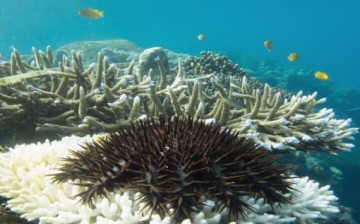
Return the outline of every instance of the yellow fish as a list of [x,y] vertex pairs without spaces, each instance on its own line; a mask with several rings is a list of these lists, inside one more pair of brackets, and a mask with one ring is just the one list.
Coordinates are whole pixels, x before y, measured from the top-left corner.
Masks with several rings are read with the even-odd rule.
[[330,78],[326,73],[319,71],[318,71],[314,74],[315,78],[322,80],[329,80]]
[[205,39],[205,35],[204,34],[200,34],[196,37],[199,38],[197,39],[201,41]]
[[268,51],[269,53],[272,49],[273,45],[271,40],[268,40],[264,41],[264,46]]
[[84,17],[90,18],[97,19],[104,17],[104,12],[102,11],[97,10],[97,9],[86,8],[79,10],[79,14]]
[[296,53],[290,53],[288,57],[287,57],[289,61],[292,61],[290,62],[298,60],[300,57],[300,55]]

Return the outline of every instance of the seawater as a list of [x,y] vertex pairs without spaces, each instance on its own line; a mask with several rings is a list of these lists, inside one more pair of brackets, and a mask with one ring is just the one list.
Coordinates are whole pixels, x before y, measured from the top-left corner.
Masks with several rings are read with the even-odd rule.
[[[0,52],[3,58],[8,59],[13,47],[17,48],[21,54],[31,53],[31,46],[42,49],[49,45],[54,49],[71,42],[86,40],[127,39],[144,48],[156,46],[161,46],[176,52],[198,55],[200,51],[212,51],[228,55],[241,66],[248,67],[246,58],[255,63],[267,62],[275,62],[276,66],[296,69],[300,68],[324,71],[330,75],[331,89],[339,92],[351,88],[359,91],[360,81],[359,59],[360,45],[360,2],[356,0],[341,1],[337,0],[296,0],[292,1],[284,0],[183,0],[179,1],[151,0],[41,0],[0,0]],[[326,162],[335,166],[343,172],[344,181],[335,190],[336,195],[340,197],[340,204],[353,208],[353,218],[360,220],[360,195],[357,190],[360,183],[357,177],[360,170],[359,135],[354,142],[356,146],[350,153],[346,152],[335,156],[324,155]],[[351,107],[338,107],[334,109],[341,118],[353,117],[355,125],[360,126],[360,110],[349,110],[360,107],[360,100],[354,96]],[[104,18],[96,20],[80,17],[78,11],[83,8],[95,8],[105,12]],[[320,81],[314,79],[309,91],[319,91],[319,96],[327,96]],[[301,54],[301,59],[293,63],[288,62],[286,58],[291,51]],[[262,42],[269,39],[273,41],[274,47],[271,53],[265,50]],[[205,39],[201,42],[196,37],[200,33],[205,35]],[[333,105],[336,99],[328,98],[329,105]],[[300,90],[300,86],[290,90],[296,92]],[[294,80],[301,82],[305,80]]]

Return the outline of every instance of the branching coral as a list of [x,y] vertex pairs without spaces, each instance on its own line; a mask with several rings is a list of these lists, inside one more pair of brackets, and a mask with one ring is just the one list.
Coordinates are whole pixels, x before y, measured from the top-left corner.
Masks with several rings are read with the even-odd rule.
[[[173,116],[197,119],[204,125],[215,121],[219,130],[230,128],[238,133],[238,138],[257,144],[268,150],[313,150],[334,153],[351,149],[352,144],[345,142],[357,132],[356,128],[349,127],[351,120],[336,119],[332,109],[317,109],[326,99],[316,99],[316,92],[305,97],[301,91],[294,95],[246,77],[243,71],[226,58],[208,52],[202,54],[202,58],[188,58],[183,64],[180,59],[177,68],[169,67],[165,53],[161,48],[147,49],[138,62],[133,61],[124,68],[122,64],[110,63],[106,55],[99,53],[97,63],[84,65],[80,54],[74,51],[55,67],[50,47],[46,53],[33,48],[35,61],[30,64],[24,62],[17,51],[13,51],[10,62],[0,61],[0,133],[3,138],[18,138],[17,134],[26,127],[26,134],[45,137],[57,135],[83,135],[101,132],[112,132],[132,122],[142,122],[143,118],[157,119],[161,117],[166,120]],[[339,211],[333,204],[337,199],[327,186],[320,188],[318,183],[305,178],[291,177],[284,188],[273,186],[278,182],[256,185],[247,188],[241,185],[244,172],[264,183],[275,174],[259,176],[263,170],[251,162],[245,162],[250,169],[240,170],[245,163],[237,160],[233,163],[227,153],[236,152],[223,145],[220,151],[215,150],[213,156],[198,153],[203,144],[196,144],[196,150],[186,157],[184,152],[167,157],[153,149],[160,141],[144,141],[155,145],[139,157],[129,151],[122,151],[133,163],[132,171],[142,166],[141,170],[153,174],[152,166],[163,164],[169,178],[165,182],[171,186],[171,190],[162,188],[160,180],[157,186],[165,198],[144,196],[144,180],[152,180],[149,174],[145,179],[135,175],[122,185],[130,188],[131,192],[107,185],[93,194],[87,194],[92,186],[111,179],[118,166],[111,167],[103,161],[111,158],[95,148],[111,144],[103,137],[98,138],[92,152],[96,155],[88,165],[98,165],[99,170],[90,170],[96,181],[89,184],[89,179],[79,176],[82,182],[74,178],[63,178],[64,183],[52,183],[49,175],[54,175],[54,168],[64,167],[64,162],[58,158],[69,157],[75,163],[74,155],[83,155],[84,160],[90,159],[79,145],[87,138],[64,137],[60,142],[46,142],[42,144],[20,145],[6,153],[0,153],[0,195],[9,198],[8,207],[29,220],[39,219],[42,223],[70,223],[74,222],[109,223],[116,221],[120,223],[139,223],[148,219],[152,223],[168,223],[172,220],[186,219],[181,223],[213,223],[226,222],[229,213],[241,223],[291,223],[295,222],[310,223]],[[168,181],[179,183],[187,181],[193,185],[198,181],[204,181],[210,185],[216,182],[221,183],[207,190],[200,183],[191,189],[185,184],[181,185],[182,192]],[[184,171],[177,168],[183,159],[197,171],[185,170],[187,174],[173,177]],[[93,202],[95,209],[77,203],[81,198],[72,196],[84,195],[87,202]],[[255,187],[268,185],[275,189],[275,194],[265,190],[256,191]],[[213,161],[212,167],[200,166],[204,161]],[[86,168],[74,166],[73,177],[79,174],[75,170]],[[138,127],[135,132],[123,130],[133,135],[142,132]],[[206,176],[203,170],[214,171],[214,175]],[[222,182],[221,177],[225,172],[229,182]],[[209,178],[205,180],[196,176],[198,172]],[[137,198],[142,198],[144,203],[134,203]],[[145,212],[153,206],[154,214]],[[234,193],[238,196],[234,210]],[[155,128],[154,134],[165,132]],[[138,183],[137,187],[132,187],[132,181]],[[142,139],[134,138],[139,145]],[[225,194],[228,200],[220,201]],[[155,160],[163,156],[165,161]],[[231,167],[237,171],[228,172]],[[105,193],[109,198],[101,198]],[[262,158],[260,154],[254,161]],[[194,190],[198,196],[191,195]],[[237,155],[236,159],[245,157]],[[184,207],[183,202],[190,205]]]
[[[146,116],[153,117],[179,115],[214,120],[225,126],[234,128],[244,136],[249,137],[270,150],[286,150],[295,149],[324,151],[334,153],[340,150],[349,150],[353,144],[345,143],[345,139],[350,139],[357,129],[349,127],[350,120],[335,119],[332,110],[324,108],[317,112],[316,107],[323,103],[326,99],[316,99],[316,93],[304,97],[301,91],[292,97],[267,85],[258,85],[252,80],[244,76],[244,72],[235,72],[230,75],[221,74],[222,68],[210,63],[212,73],[195,73],[191,70],[185,70],[180,60],[178,69],[169,71],[163,66],[167,64],[166,58],[162,57],[155,60],[159,68],[157,73],[151,68],[147,73],[143,73],[146,61],[142,60],[141,66],[135,62],[131,63],[128,68],[124,69],[109,63],[107,57],[99,54],[97,63],[85,67],[82,63],[80,54],[73,51],[71,59],[64,57],[58,68],[51,68],[51,50],[46,54],[34,49],[36,60],[32,66],[22,62],[16,50],[13,53],[10,70],[13,74],[35,72],[44,74],[38,78],[24,79],[14,85],[2,85],[0,95],[2,116],[0,122],[2,131],[23,126],[35,126],[38,133],[46,134],[50,133],[62,135],[95,133],[101,131],[112,131],[122,125]],[[225,67],[233,68],[227,60]],[[148,49],[145,53],[151,55],[152,49]],[[160,48],[154,48],[155,52]]]

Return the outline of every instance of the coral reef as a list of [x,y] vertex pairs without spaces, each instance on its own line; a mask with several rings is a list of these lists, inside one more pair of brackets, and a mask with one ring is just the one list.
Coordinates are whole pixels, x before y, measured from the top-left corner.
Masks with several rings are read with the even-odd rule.
[[316,90],[327,96],[331,92],[332,84],[329,82],[324,82],[314,81],[314,74],[316,71],[312,69],[299,67],[289,66],[280,66],[281,61],[275,60],[262,60],[260,61],[253,59],[246,58],[246,56],[242,57],[236,56],[235,60],[243,66],[245,71],[252,77],[257,79],[270,85],[275,86],[283,90],[292,91],[297,91],[301,89],[304,93],[309,94]]
[[[116,190],[108,193],[108,198],[96,196],[94,200],[95,210],[78,202],[81,198],[74,196],[86,190],[86,188],[78,185],[79,181],[60,183],[54,183],[51,178],[52,174],[57,173],[56,169],[64,165],[64,161],[59,158],[71,156],[70,150],[80,152],[84,149],[80,146],[86,142],[104,139],[103,135],[91,137],[87,136],[82,138],[75,136],[65,137],[60,141],[47,141],[43,143],[18,145],[7,153],[0,154],[0,195],[9,198],[7,206],[28,220],[37,220],[42,223],[115,223],[142,223],[148,219],[153,224],[163,224],[170,223],[171,217],[167,215],[163,218],[156,214],[143,214],[145,204],[135,202],[139,195],[128,191]],[[334,203],[338,200],[328,186],[321,186],[316,182],[305,178],[293,177],[289,179],[292,192],[283,195],[291,201],[285,204],[274,203],[272,207],[261,197],[257,198],[246,196],[240,198],[253,208],[253,211],[244,208],[244,216],[239,216],[238,223],[319,223],[321,219],[331,217],[339,211]],[[205,197],[200,198],[204,205],[202,211],[190,214],[194,224],[217,223],[227,223],[227,209],[220,213],[214,211],[215,202]],[[191,223],[189,218],[180,223]]]
[[[10,61],[0,61],[0,138],[1,150],[8,150],[8,146],[21,142],[51,139],[62,137],[62,141],[55,141],[35,144],[21,145],[0,154],[0,195],[9,199],[6,206],[28,220],[38,220],[45,223],[70,223],[74,222],[109,223],[140,223],[148,220],[152,223],[169,223],[174,220],[184,223],[226,223],[235,218],[240,223],[313,223],[331,216],[340,210],[334,205],[337,199],[328,186],[320,187],[318,183],[305,177],[288,176],[282,172],[277,177],[288,182],[285,187],[269,185],[278,192],[272,195],[270,191],[258,191],[264,184],[258,189],[241,185],[244,172],[265,182],[278,174],[274,171],[266,177],[260,175],[275,164],[270,163],[263,169],[255,162],[272,160],[273,153],[301,150],[305,152],[312,150],[333,153],[349,150],[353,145],[348,142],[359,129],[350,127],[351,119],[336,119],[332,109],[320,108],[326,98],[317,99],[317,92],[307,95],[300,91],[294,94],[278,89],[247,76],[244,71],[224,56],[203,52],[200,58],[190,56],[185,60],[179,55],[176,66],[168,57],[170,52],[158,47],[133,54],[113,48],[102,47],[95,57],[84,60],[81,52],[60,50],[55,59],[49,46],[45,52],[33,48],[33,62],[26,62],[14,48]],[[221,134],[229,130],[236,132],[237,141],[246,141],[256,145],[264,152],[245,164],[251,170],[241,170],[242,163],[233,164],[229,159],[246,158],[242,156],[227,157],[231,154],[215,155],[219,159],[214,164],[224,167],[205,181],[217,182],[222,174],[229,174],[228,178],[237,185],[230,188],[225,183],[222,190],[215,188],[208,194],[197,180],[204,180],[196,175],[203,172],[203,161],[212,161],[211,156],[198,153],[201,147],[197,147],[191,155],[199,158],[196,169],[183,178],[171,177],[176,183],[192,178],[190,186],[181,186],[187,193],[197,191],[199,196],[183,194],[173,185],[171,191],[157,186],[164,196],[163,200],[143,193],[142,188],[149,188],[144,181],[152,178],[140,178],[141,174],[121,173],[129,176],[128,182],[115,187],[100,184],[108,183],[122,163],[113,170],[100,154],[115,147],[107,137],[63,137],[71,135],[85,135],[104,132],[133,133],[130,129],[118,130],[134,123],[139,125],[131,127],[143,136],[149,136],[139,128],[146,130],[143,119],[170,121],[173,116],[183,119],[190,118],[200,122],[202,126],[214,125]],[[150,164],[157,167],[165,163],[164,170],[171,170],[166,175],[176,175],[179,158],[175,152],[172,156],[166,154],[168,149],[164,146],[165,152],[157,152],[153,144],[145,154],[138,157],[128,151],[121,151],[130,158],[127,163],[133,162],[131,169],[152,172]],[[65,172],[68,165],[80,169],[84,169],[93,175],[79,175],[74,171],[79,178],[62,178],[67,182],[53,183],[51,176],[60,171]],[[100,169],[96,171],[77,166],[74,157],[80,157]],[[78,203],[85,194],[85,201],[93,204],[95,209]],[[161,141],[143,141],[137,136],[134,141],[161,145]],[[233,195],[239,193],[241,197],[237,199],[237,208],[232,207]],[[118,53],[123,56],[121,62],[108,58]],[[150,122],[158,133],[163,133],[157,125]],[[136,188],[130,184],[134,179],[140,183]],[[98,157],[87,156],[87,148]],[[220,197],[225,194],[229,200],[221,201]],[[226,169],[236,167],[236,173]],[[184,202],[194,206],[182,207]],[[86,144],[88,148],[79,146],[78,143]],[[100,188],[90,188],[99,183]],[[112,140],[116,140],[116,134],[112,134]],[[222,146],[228,150],[231,144]],[[337,169],[331,168],[339,176]],[[152,152],[161,157],[152,156]],[[59,158],[68,158],[66,162]]]
[[136,60],[144,49],[138,46],[132,42],[127,40],[121,39],[117,39],[113,40],[91,41],[83,41],[71,43],[63,46],[56,50],[54,54],[54,63],[62,62],[64,56],[68,56],[72,54],[73,49],[76,49],[80,54],[84,56],[82,59],[84,64],[89,64],[97,60],[97,56],[98,52],[100,52],[108,57],[110,63],[122,63],[131,62],[132,60]]
[[162,74],[166,75],[168,74],[170,70],[167,55],[164,49],[160,47],[152,47],[154,48],[147,49],[142,52],[139,57],[139,60],[138,73],[144,74],[148,74],[150,69],[153,71],[150,71],[155,73],[153,74]]
[[[200,57],[192,56],[186,57],[183,64],[183,68],[186,73],[197,75],[204,75],[212,73],[217,74],[217,77],[221,79],[221,81],[227,80],[228,85],[228,76],[244,76],[248,74],[245,69],[241,68],[236,64],[235,64],[229,59],[226,56],[218,54],[213,54],[212,52],[208,52],[202,51]],[[261,82],[256,79],[248,77],[248,81],[250,85],[253,89],[263,89],[265,84],[264,82]],[[291,93],[285,91],[285,90],[273,87],[272,89],[277,92],[281,92],[284,98],[291,98]]]
[[200,58],[195,56],[191,56],[186,59],[183,64],[183,69],[187,72],[191,73],[195,75],[201,75],[208,74],[216,72],[216,73],[220,73],[226,76],[239,75],[245,75],[245,71],[240,68],[229,59],[225,56],[219,54],[215,54],[215,55],[211,52],[207,52],[203,51]]
[[338,82],[334,81],[327,81],[315,80],[314,75],[316,70],[307,68],[290,66],[288,67],[280,66],[280,61],[275,61],[267,60],[259,61],[254,59],[250,59],[244,55],[234,55],[231,58],[242,65],[245,72],[252,77],[262,82],[268,83],[269,85],[278,87],[280,90],[295,91],[302,90],[306,94],[310,94],[316,90],[319,94],[320,97],[327,96],[330,100],[326,104],[326,106],[334,109],[340,117],[352,117],[354,122],[356,122],[356,127],[360,123],[359,118],[359,110],[356,110],[360,105],[357,100],[360,94],[360,89],[352,87],[340,86]]
[[354,145],[344,142],[356,132],[357,128],[349,128],[350,120],[335,119],[333,110],[324,108],[316,112],[316,107],[326,101],[325,99],[316,99],[316,93],[304,97],[301,91],[295,95],[284,94],[266,84],[260,85],[245,76],[241,69],[234,68],[228,61],[220,57],[221,64],[235,72],[231,75],[224,75],[211,61],[218,60],[207,53],[205,61],[210,61],[212,73],[200,73],[195,75],[191,70],[185,71],[180,59],[177,68],[166,68],[166,58],[157,58],[158,72],[151,69],[146,73],[143,72],[144,63],[154,63],[150,61],[140,63],[132,62],[125,68],[114,63],[110,63],[108,58],[101,53],[98,54],[97,62],[84,66],[80,53],[73,51],[70,59],[64,56],[57,68],[52,65],[53,57],[49,47],[45,53],[34,48],[35,61],[30,65],[22,61],[18,53],[15,49],[8,66],[2,68],[13,75],[0,78],[0,112],[0,133],[8,139],[18,138],[27,126],[26,136],[40,136],[44,138],[74,134],[82,135],[104,131],[115,131],[119,126],[144,117],[152,117],[177,115],[217,121],[222,125],[236,129],[241,135],[252,139],[270,150],[290,150],[295,149],[324,151],[332,153],[349,149]]
[[[94,197],[99,196],[104,196],[118,188],[131,192],[140,194],[138,201],[144,204],[146,209],[159,215],[163,218],[170,214],[178,222],[185,219],[191,219],[191,212],[200,212],[204,206],[200,201],[203,196],[215,202],[214,211],[219,213],[226,209],[231,220],[236,221],[240,215],[244,216],[245,210],[254,210],[247,202],[240,199],[241,196],[249,196],[263,199],[272,206],[276,203],[285,203],[290,201],[284,194],[290,193],[290,186],[287,166],[276,164],[278,157],[274,158],[267,150],[244,138],[238,138],[236,133],[215,123],[207,123],[197,120],[175,117],[166,119],[160,118],[159,122],[149,119],[121,127],[117,132],[111,133],[97,140],[85,143],[82,151],[73,151],[71,156],[64,159],[65,163],[60,167],[59,173],[54,174],[55,182],[62,182],[80,180],[76,185],[88,187],[85,191],[79,194],[83,202],[89,204],[94,208]],[[169,207],[173,209],[173,213],[169,213]]]

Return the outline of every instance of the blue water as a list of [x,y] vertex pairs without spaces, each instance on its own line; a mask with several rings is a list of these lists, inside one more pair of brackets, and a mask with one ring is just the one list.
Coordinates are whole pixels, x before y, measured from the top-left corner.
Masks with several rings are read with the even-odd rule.
[[[326,71],[331,76],[333,81],[341,85],[358,87],[360,83],[360,72],[358,68],[358,54],[360,50],[360,3],[356,0],[341,1],[337,0],[297,0],[293,1],[283,0],[270,1],[266,0],[225,0],[221,1],[209,0],[188,0],[176,1],[154,0],[49,0],[44,1],[36,0],[17,0],[11,1],[1,0],[0,17],[0,52],[7,57],[13,45],[23,53],[30,52],[32,45],[42,49],[47,45],[51,45],[54,49],[66,43],[81,40],[96,40],[118,38],[124,38],[132,41],[143,47],[148,47],[159,45],[177,52],[197,54],[202,50],[242,52],[259,58],[283,60],[284,64],[288,63],[286,57],[289,52],[298,52],[303,57],[295,65]],[[97,8],[105,12],[105,18],[98,20],[90,20],[79,16],[77,12],[84,7]],[[274,49],[271,55],[264,51],[262,42],[267,39],[272,39],[274,43]],[[200,33],[205,33],[206,41],[199,42],[196,37]]]
[[[302,67],[324,71],[330,75],[332,81],[338,86],[359,88],[360,84],[359,54],[360,50],[360,0],[291,0],[183,0],[179,1],[163,0],[11,0],[0,0],[0,53],[7,59],[14,46],[23,54],[30,53],[32,45],[43,50],[48,44],[54,49],[71,42],[84,40],[127,39],[143,47],[161,46],[176,52],[193,54],[198,55],[201,50],[208,50],[218,52],[230,52],[234,54],[245,54],[258,60],[278,60],[281,66],[294,67]],[[356,164],[360,159],[359,151],[355,148],[352,153],[339,155],[335,160],[347,159],[352,161],[343,170],[346,179],[344,185],[345,191],[341,193],[343,198],[341,202],[360,211],[360,208],[352,196],[357,194],[357,190],[353,187],[359,184],[356,180],[356,173],[360,168]],[[105,12],[105,17],[97,21],[78,16],[78,11],[84,7],[96,8]],[[292,64],[285,59],[290,52],[296,52],[301,54],[301,59]],[[274,44],[273,52],[269,53],[263,48],[263,40],[271,39]],[[199,33],[205,34],[206,38],[202,41],[196,40]],[[360,105],[358,100],[354,105]]]

